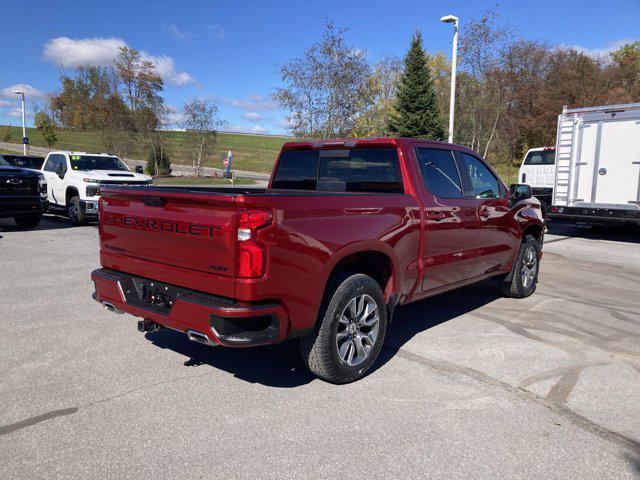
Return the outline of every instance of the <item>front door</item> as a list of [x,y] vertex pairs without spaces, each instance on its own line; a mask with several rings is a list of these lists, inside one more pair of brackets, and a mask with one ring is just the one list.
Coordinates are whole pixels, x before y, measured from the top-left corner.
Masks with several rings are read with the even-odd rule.
[[47,189],[48,201],[54,204],[58,204],[57,198],[59,195],[61,180],[56,172],[62,156],[57,154],[51,154],[48,158],[43,166],[43,174],[47,183]]
[[459,153],[462,167],[469,182],[470,196],[476,203],[477,208],[478,230],[477,244],[479,251],[479,255],[473,269],[473,276],[481,276],[506,269],[511,263],[514,252],[518,250],[519,241],[517,224],[511,212],[506,189],[502,187],[498,179],[485,164],[482,160],[466,153]]
[[448,149],[426,148],[418,147],[416,154],[425,183],[426,191],[423,214],[424,233],[422,237],[422,266],[422,292],[430,292],[464,280],[470,277],[477,254],[477,203],[475,199],[465,198],[457,162],[452,151]]

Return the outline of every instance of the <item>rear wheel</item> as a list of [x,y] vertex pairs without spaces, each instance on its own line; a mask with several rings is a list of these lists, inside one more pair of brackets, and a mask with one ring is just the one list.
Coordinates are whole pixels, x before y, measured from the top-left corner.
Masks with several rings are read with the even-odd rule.
[[37,226],[41,221],[42,215],[34,215],[36,216],[14,217],[15,222],[19,227],[26,228],[33,228]]
[[537,240],[531,235],[527,235],[522,244],[512,270],[502,282],[501,289],[504,295],[515,298],[524,298],[529,296],[534,293],[537,285],[539,269],[540,246]]
[[323,302],[315,332],[301,339],[301,350],[304,362],[312,373],[324,380],[338,384],[351,382],[364,377],[375,361],[381,349],[387,327],[387,314],[382,292],[377,282],[367,275],[356,274],[348,276],[344,276],[329,289]]
[[82,211],[80,205],[80,201],[78,196],[73,196],[69,201],[67,209],[68,214],[70,221],[73,226],[81,226],[87,224],[87,220],[85,215]]

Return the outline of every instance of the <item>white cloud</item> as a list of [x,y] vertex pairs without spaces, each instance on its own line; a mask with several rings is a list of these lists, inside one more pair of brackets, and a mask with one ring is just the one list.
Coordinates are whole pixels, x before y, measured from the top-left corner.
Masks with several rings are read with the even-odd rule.
[[167,120],[169,124],[173,126],[177,126],[181,124],[183,120],[183,112],[179,110],[176,107],[169,105],[166,106],[168,112],[167,115]]
[[[16,107],[9,110],[8,115],[11,117],[17,118],[21,118],[22,116],[22,112],[21,108],[17,107]],[[28,119],[29,118],[33,117],[35,115],[33,113],[27,110],[26,112],[25,110],[25,115]]]
[[[73,39],[66,37],[57,37],[46,42],[43,48],[43,57],[66,68],[75,68],[83,64],[89,64],[97,66],[105,66],[110,64],[117,55],[121,47],[127,47],[126,42],[119,38],[97,38]],[[141,51],[141,56],[145,59],[153,62],[158,73],[167,83],[178,86],[184,86],[190,84],[196,84],[196,80],[189,73],[177,70],[173,58],[165,55],[157,56]]]
[[259,124],[250,126],[244,125],[229,125],[228,130],[232,132],[247,133],[261,134],[262,133],[268,133],[268,130],[263,126]]
[[23,91],[27,100],[42,100],[46,98],[46,94],[38,89],[30,85],[26,84],[15,84],[5,88],[1,90],[1,95],[6,98],[12,98],[19,99],[19,96],[13,93],[15,91]]
[[172,24],[167,26],[163,26],[163,30],[170,36],[179,40],[186,40],[192,37],[194,34],[190,32],[186,31],[182,31]]
[[258,122],[264,120],[265,120],[265,116],[257,112],[255,112],[250,111],[242,114],[242,117],[249,121],[254,122]]
[[209,36],[216,38],[219,40],[224,40],[225,38],[225,33],[226,33],[223,27],[217,24],[211,24],[206,26],[206,30],[207,30]]
[[110,64],[121,48],[128,45],[121,38],[97,38],[73,39],[66,37],[59,37],[50,40],[44,44],[43,51],[43,57],[66,68],[74,68],[83,64],[89,64],[97,66],[102,66]]
[[244,110],[253,111],[253,112],[257,111],[274,110],[278,108],[276,104],[269,98],[261,95],[253,94],[243,98],[226,98],[218,99],[223,103]]
[[165,55],[161,56],[154,56],[142,51],[141,56],[145,59],[151,61],[155,66],[157,72],[165,81],[173,85],[180,86],[185,86],[191,84],[197,84],[195,78],[185,71],[180,71],[176,69],[173,58]]
[[621,39],[616,41],[610,42],[602,47],[591,48],[585,47],[578,45],[569,45],[568,47],[590,56],[594,58],[607,57],[612,52],[618,49],[627,44],[636,41],[633,39]]
[[15,102],[13,102],[6,100],[0,100],[0,107],[7,107],[15,105]]

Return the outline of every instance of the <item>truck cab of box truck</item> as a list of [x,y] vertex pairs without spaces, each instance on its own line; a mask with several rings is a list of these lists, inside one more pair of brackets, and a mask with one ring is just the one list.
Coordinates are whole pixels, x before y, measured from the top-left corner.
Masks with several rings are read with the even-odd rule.
[[518,183],[527,184],[531,186],[533,195],[541,202],[544,212],[547,206],[551,204],[555,175],[555,155],[556,151],[555,147],[530,148],[525,155],[519,170],[518,177]]

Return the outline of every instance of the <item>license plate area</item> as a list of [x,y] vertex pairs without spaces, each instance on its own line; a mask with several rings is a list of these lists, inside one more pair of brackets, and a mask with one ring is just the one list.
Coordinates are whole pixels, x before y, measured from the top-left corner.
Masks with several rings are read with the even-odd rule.
[[231,307],[235,305],[233,300],[187,289],[145,278],[124,274],[120,274],[119,284],[125,299],[126,303],[168,317],[176,301],[183,301],[193,303],[209,308]]
[[180,289],[170,285],[152,280],[136,277],[130,277],[121,281],[121,284],[125,298],[128,303],[166,316],[170,314],[172,308],[180,294]]

